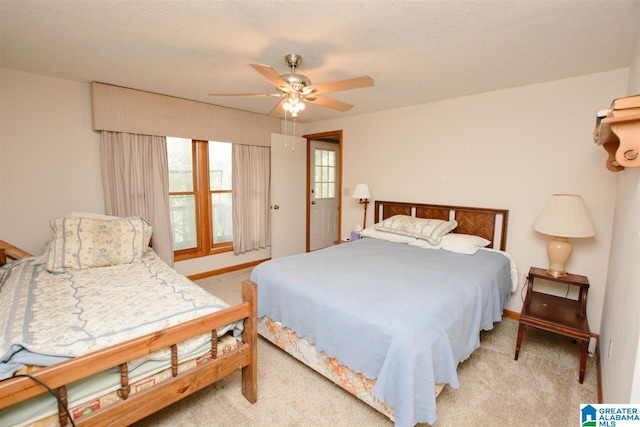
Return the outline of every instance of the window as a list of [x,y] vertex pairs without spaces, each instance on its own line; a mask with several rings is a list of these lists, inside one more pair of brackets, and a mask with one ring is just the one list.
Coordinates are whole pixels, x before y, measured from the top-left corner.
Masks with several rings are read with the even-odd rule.
[[194,140],[182,138],[167,137],[169,173],[169,192],[170,212],[176,260],[191,258],[231,250],[233,238],[232,207],[232,168],[232,143]]
[[324,199],[336,197],[336,151],[332,150],[316,148],[315,151],[315,160],[314,165],[315,167],[314,188],[315,199]]

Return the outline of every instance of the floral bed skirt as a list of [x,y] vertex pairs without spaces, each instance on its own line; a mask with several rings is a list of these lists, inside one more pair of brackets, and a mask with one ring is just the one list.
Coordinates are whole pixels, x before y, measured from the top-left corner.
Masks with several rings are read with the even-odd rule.
[[[258,333],[271,342],[306,365],[310,367],[342,388],[394,421],[394,410],[372,394],[376,379],[371,379],[353,371],[348,367],[339,363],[337,359],[330,357],[325,353],[317,350],[315,346],[303,337],[298,337],[294,332],[268,317],[263,317],[258,320]],[[436,384],[435,389],[436,398],[445,386]]]

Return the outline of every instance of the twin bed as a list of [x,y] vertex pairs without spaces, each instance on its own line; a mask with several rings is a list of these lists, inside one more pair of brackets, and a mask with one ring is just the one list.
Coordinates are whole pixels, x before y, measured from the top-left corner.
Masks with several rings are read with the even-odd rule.
[[242,368],[242,393],[252,404],[257,398],[256,305],[256,287],[248,282],[243,283],[243,303],[233,307],[199,287],[161,261],[148,245],[152,229],[140,218],[112,218],[70,217],[51,221],[53,236],[49,251],[40,258],[30,257],[9,264],[2,269],[0,280],[0,378],[0,425],[128,425]]
[[376,224],[363,231],[365,238],[309,253],[269,261],[254,268],[251,278],[258,286],[258,333],[392,419],[400,427],[422,422],[433,423],[436,418],[435,399],[445,383],[458,388],[456,367],[480,345],[479,331],[492,329],[494,322],[501,320],[503,311],[517,283],[515,264],[505,252],[508,216],[506,210],[377,201],[375,206]]
[[[120,224],[118,229],[91,218],[68,218],[51,222],[54,233],[50,252],[40,259],[28,258],[11,264],[0,278],[0,321],[2,357],[0,370],[0,425],[128,425],[242,368],[242,394],[252,403],[257,399],[256,332],[403,426],[436,420],[435,398],[446,384],[459,387],[455,368],[479,347],[479,331],[493,329],[517,284],[517,273],[512,259],[505,253],[508,217],[507,210],[376,201],[375,205],[375,225],[362,232],[366,238],[306,254],[268,261],[254,268],[250,281],[243,282],[243,304],[231,307],[172,270],[145,246],[151,233],[144,223]],[[127,235],[114,240],[114,233]]]

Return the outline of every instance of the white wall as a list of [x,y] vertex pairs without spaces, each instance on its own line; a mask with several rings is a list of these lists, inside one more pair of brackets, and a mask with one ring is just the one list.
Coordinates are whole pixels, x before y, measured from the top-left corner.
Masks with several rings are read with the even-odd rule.
[[[609,270],[602,316],[602,326],[600,349],[602,377],[603,400],[607,403],[640,403],[640,309],[640,265],[639,261],[640,249],[640,168],[633,168],[617,173],[618,184],[617,197]],[[640,40],[639,38],[629,76],[628,95],[640,94]]]
[[0,73],[1,108],[0,145],[2,149],[0,160],[0,204],[2,211],[0,218],[0,230],[3,239],[35,254],[42,253],[50,235],[49,220],[73,210],[104,212],[104,205],[99,163],[99,136],[91,130],[90,86],[86,84],[1,68]]
[[[99,156],[99,134],[92,130],[90,84],[38,75],[0,67],[0,238],[35,254],[41,254],[50,237],[49,220],[72,211],[104,212],[103,192]],[[190,275],[254,261],[270,257],[270,250],[266,249],[238,256],[228,253],[176,263],[175,268],[183,274]]]
[[[621,69],[608,72],[476,95],[389,111],[303,125],[302,134],[343,129],[343,185],[351,190],[358,182],[369,184],[373,199],[505,208],[510,210],[507,249],[517,262],[521,279],[530,266],[547,267],[546,244],[550,237],[533,232],[531,225],[551,193],[577,193],[582,195],[590,211],[598,233],[594,239],[573,239],[574,253],[567,267],[570,272],[587,275],[591,284],[588,305],[588,318],[593,332],[599,333],[615,201],[616,176],[605,169],[605,151],[593,143],[592,135],[596,111],[608,106],[613,98],[625,95],[628,69]],[[352,226],[362,221],[362,208],[351,197],[343,197],[343,236],[347,236]],[[522,304],[519,290],[512,297],[508,309],[519,312]]]
[[[533,232],[530,225],[550,194],[557,192],[581,193],[592,214],[598,233],[594,239],[574,240],[574,254],[568,266],[569,271],[588,275],[591,282],[588,312],[592,330],[599,333],[611,236],[617,176],[604,168],[605,152],[591,142],[595,111],[608,105],[613,98],[625,95],[628,69],[493,92],[384,112],[304,125],[300,133],[307,133],[344,129],[344,186],[351,189],[359,182],[368,182],[375,200],[404,200],[506,208],[510,209],[509,252],[514,256],[522,275],[532,266],[546,266],[545,248],[548,237]],[[104,211],[99,164],[98,136],[91,128],[89,84],[42,76],[1,68],[2,120],[0,127],[0,207],[0,230],[3,238],[35,253],[40,253],[49,237],[48,220],[72,210]],[[243,258],[228,254],[177,263],[176,268],[184,274],[194,274],[269,257],[268,249]],[[362,218],[361,206],[348,196],[343,201],[343,236]],[[518,312],[521,306],[520,297],[516,292],[508,308]]]

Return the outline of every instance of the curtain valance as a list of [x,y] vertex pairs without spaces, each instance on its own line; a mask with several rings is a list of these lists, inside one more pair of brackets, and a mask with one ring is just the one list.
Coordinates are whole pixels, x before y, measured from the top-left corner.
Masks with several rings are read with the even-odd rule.
[[162,136],[169,136],[252,145],[270,146],[270,134],[280,132],[280,120],[274,117],[241,111],[200,102],[95,82],[91,83],[93,115],[93,128],[97,131],[109,131]]

